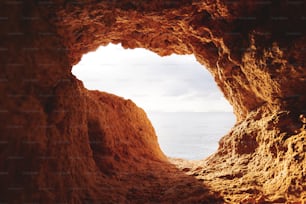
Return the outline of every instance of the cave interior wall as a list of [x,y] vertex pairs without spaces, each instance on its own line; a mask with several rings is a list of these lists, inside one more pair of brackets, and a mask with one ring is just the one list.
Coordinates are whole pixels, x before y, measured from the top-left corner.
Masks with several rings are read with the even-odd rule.
[[[305,132],[306,115],[305,98],[306,77],[305,72],[305,15],[306,7],[304,2],[272,1],[264,4],[242,1],[229,2],[225,1],[130,1],[31,1],[26,2],[1,2],[1,31],[0,50],[1,74],[0,86],[1,100],[0,122],[1,138],[0,163],[1,179],[0,190],[4,195],[3,202],[10,200],[21,201],[37,200],[77,202],[86,201],[97,201],[102,198],[115,199],[113,195],[118,194],[117,201],[128,199],[128,189],[133,183],[124,187],[120,184],[120,175],[124,172],[142,171],[160,166],[171,173],[175,172],[159,148],[154,131],[144,112],[131,102],[111,95],[87,91],[71,73],[71,69],[80,59],[82,55],[109,43],[121,43],[124,48],[146,48],[162,56],[175,54],[194,54],[199,62],[208,68],[224,95],[232,105],[238,121],[231,131],[221,139],[218,151],[210,157],[198,163],[196,168],[188,170],[211,186],[209,191],[219,193],[227,202],[252,199],[259,202],[274,202],[296,201],[306,199]],[[170,200],[176,198],[176,194],[167,191],[164,197]],[[193,199],[204,199],[203,195],[218,198],[215,194],[200,194]],[[165,178],[152,173],[152,178],[164,183]],[[118,188],[109,189],[100,183],[108,183]],[[185,199],[191,199],[191,195],[186,195]]]

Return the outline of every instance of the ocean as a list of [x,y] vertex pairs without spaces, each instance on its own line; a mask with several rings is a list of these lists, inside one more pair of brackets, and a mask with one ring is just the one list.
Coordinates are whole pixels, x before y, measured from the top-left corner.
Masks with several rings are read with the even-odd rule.
[[161,148],[166,155],[170,157],[192,160],[199,160],[207,157],[216,151],[218,147],[218,142],[222,137],[228,133],[235,123],[236,119],[233,113],[225,112],[154,112],[149,112],[148,115],[153,125],[158,136],[158,140]]

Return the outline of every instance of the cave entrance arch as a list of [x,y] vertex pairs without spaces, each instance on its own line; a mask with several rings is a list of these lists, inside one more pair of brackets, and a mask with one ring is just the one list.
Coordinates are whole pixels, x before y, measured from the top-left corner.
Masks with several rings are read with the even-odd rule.
[[[43,202],[50,203],[60,202],[71,203],[101,203],[100,197],[116,198],[117,203],[142,202],[169,203],[171,199],[185,203],[203,203],[202,193],[219,191],[225,202],[232,203],[302,203],[305,199],[306,170],[305,143],[306,139],[305,120],[306,88],[305,71],[305,18],[306,4],[302,1],[193,1],[186,0],[180,1],[43,1],[29,0],[26,5],[21,1],[1,1],[1,8],[1,69],[1,122],[0,128],[1,158],[0,171],[2,182],[0,182],[1,202],[8,203]],[[81,55],[109,42],[122,43],[125,48],[144,47],[162,55],[174,53],[183,54],[195,54],[201,63],[207,65],[212,72],[219,86],[233,106],[239,121],[228,136],[223,138],[218,153],[208,159],[208,163],[201,163],[202,168],[191,174],[211,187],[211,191],[197,187],[192,189],[189,182],[184,183],[169,174],[151,174],[155,171],[147,171],[134,182],[152,184],[152,178],[161,178],[160,181],[172,181],[166,186],[156,182],[158,191],[151,191],[151,185],[141,191],[126,185],[131,177],[113,182],[117,177],[99,177],[99,171],[92,171],[99,164],[108,164],[103,162],[97,162],[91,157],[86,122],[89,118],[84,96],[95,93],[84,90],[71,74],[70,68],[79,61]],[[124,172],[145,162],[147,169],[152,160],[162,160],[158,150],[154,156],[149,157],[151,152],[145,151],[146,157],[141,157],[140,152],[129,152],[123,151],[121,159],[125,158],[126,153],[136,153],[117,164],[117,169]],[[152,201],[152,195],[165,195],[165,197]],[[147,193],[143,200],[138,200],[140,193]],[[110,158],[109,166],[120,157]],[[153,169],[162,170],[159,162]],[[93,106],[100,99],[92,98]],[[137,195],[132,198],[128,192]],[[104,147],[112,147],[110,143]],[[139,142],[138,147],[144,146]],[[102,152],[92,151],[98,154]]]
[[128,99],[132,99],[136,104],[145,110],[153,125],[157,134],[160,146],[163,151],[167,156],[186,159],[202,159],[208,156],[217,150],[219,139],[228,132],[235,122],[234,116],[232,112],[232,108],[225,99],[220,91],[217,87],[210,73],[199,64],[193,55],[173,55],[165,57],[161,57],[150,51],[141,48],[133,49],[124,49],[119,45],[110,44],[105,47],[102,46],[95,51],[84,55],[81,61],[73,67],[72,73],[84,83],[85,87],[91,90],[96,90],[108,92]]

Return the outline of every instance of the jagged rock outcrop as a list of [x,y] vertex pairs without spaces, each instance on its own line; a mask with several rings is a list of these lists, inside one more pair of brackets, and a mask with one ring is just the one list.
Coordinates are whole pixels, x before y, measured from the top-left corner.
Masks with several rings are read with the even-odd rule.
[[[221,202],[268,203],[301,202],[306,200],[306,144],[306,93],[305,57],[306,51],[305,16],[306,6],[304,1],[194,1],[190,0],[176,1],[147,1],[133,0],[111,1],[70,1],[58,0],[48,1],[31,0],[27,1],[1,1],[0,58],[1,65],[0,82],[0,186],[0,202],[16,203],[39,202],[45,203],[64,202],[70,203],[167,202],[203,203]],[[121,43],[124,48],[144,47],[164,56],[172,53],[183,54],[194,54],[199,62],[207,66],[221,90],[233,106],[238,122],[229,133],[221,139],[218,151],[209,158],[195,163],[178,160],[173,161],[179,169],[169,162],[159,148],[154,131],[144,112],[131,102],[109,94],[87,91],[71,73],[72,66],[78,62],[83,54],[107,43]]]

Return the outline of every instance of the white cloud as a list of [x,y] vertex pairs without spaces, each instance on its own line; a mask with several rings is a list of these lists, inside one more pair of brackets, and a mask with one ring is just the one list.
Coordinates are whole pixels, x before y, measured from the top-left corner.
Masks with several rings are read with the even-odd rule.
[[86,88],[93,90],[97,89],[103,91],[109,92],[123,97],[132,99],[137,105],[149,112],[155,111],[168,112],[197,112],[220,111],[232,111],[231,107],[225,99],[213,80],[208,71],[203,68],[195,59],[193,55],[187,55],[183,56],[173,55],[166,57],[161,57],[156,54],[144,49],[125,50],[119,45],[109,45],[106,47],[101,47],[95,52],[84,55],[80,63],[73,68],[73,74],[83,81]]

